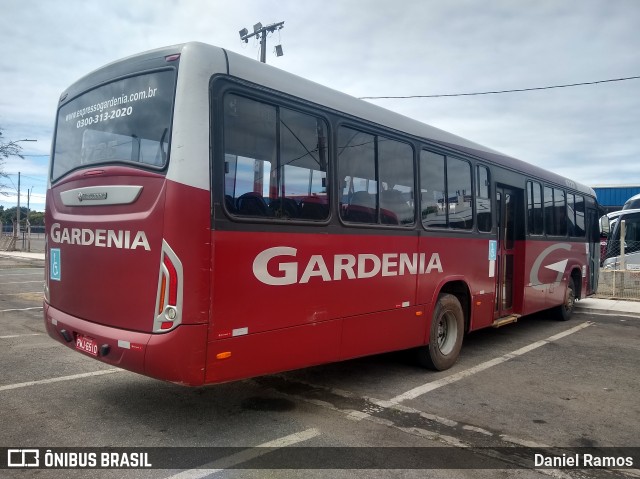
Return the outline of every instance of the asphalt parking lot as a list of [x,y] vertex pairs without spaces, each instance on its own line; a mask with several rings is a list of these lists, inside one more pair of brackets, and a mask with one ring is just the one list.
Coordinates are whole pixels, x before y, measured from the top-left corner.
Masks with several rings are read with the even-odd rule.
[[[598,450],[640,446],[640,410],[638,372],[640,368],[640,318],[608,315],[576,314],[570,322],[556,322],[543,314],[521,319],[517,324],[473,333],[467,337],[458,363],[449,371],[434,373],[416,367],[406,352],[386,354],[237,382],[193,389],[165,383],[112,368],[60,345],[45,334],[41,306],[43,274],[41,263],[0,258],[0,447],[22,448],[101,447],[237,447],[223,459],[207,464],[206,469],[177,467],[148,470],[64,470],[64,477],[327,477],[428,477],[640,477],[640,463],[634,469],[526,469],[521,448],[594,448]],[[303,471],[294,468],[285,460],[266,470],[242,469],[244,463],[285,447],[286,457],[311,466]],[[436,448],[449,465],[425,472],[405,454],[417,448]],[[2,477],[60,477],[61,470],[0,470]],[[383,470],[376,456],[384,452],[387,447],[400,455],[386,460],[391,467]],[[407,469],[398,468],[398,457],[407,461]],[[307,447],[317,448],[317,455],[310,456]],[[296,459],[294,447],[304,452]],[[316,469],[320,460],[324,469]]]

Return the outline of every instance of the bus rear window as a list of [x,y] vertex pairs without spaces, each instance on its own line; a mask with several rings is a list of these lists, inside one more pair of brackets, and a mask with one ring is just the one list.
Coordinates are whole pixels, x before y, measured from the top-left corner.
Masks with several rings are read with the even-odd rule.
[[102,85],[81,95],[59,109],[52,170],[52,180],[56,180],[74,169],[89,165],[127,163],[153,169],[162,169],[167,163],[176,74],[174,70],[166,70],[126,78]]

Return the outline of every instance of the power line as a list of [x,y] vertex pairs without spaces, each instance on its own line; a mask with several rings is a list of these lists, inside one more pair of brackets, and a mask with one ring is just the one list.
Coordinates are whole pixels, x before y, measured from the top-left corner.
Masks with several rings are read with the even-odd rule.
[[33,176],[22,175],[23,178],[27,178],[33,180],[31,181],[36,181],[40,182],[47,183],[47,181],[46,179],[31,177]]
[[359,97],[359,99],[400,99],[423,98],[453,97],[466,96],[472,96],[496,94],[519,92],[542,90],[555,89],[598,84],[631,80],[640,79],[640,76],[632,76],[628,77],[620,78],[578,83],[557,85],[541,87],[526,88],[505,90],[492,91],[468,93],[442,94],[430,95],[419,95],[397,96],[373,96]]

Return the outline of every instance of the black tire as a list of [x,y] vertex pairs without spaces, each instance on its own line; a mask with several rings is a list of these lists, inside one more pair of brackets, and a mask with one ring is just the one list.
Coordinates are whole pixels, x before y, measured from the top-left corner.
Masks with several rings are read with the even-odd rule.
[[448,369],[455,364],[461,349],[464,335],[464,314],[460,303],[456,296],[449,294],[440,294],[433,313],[430,330],[430,337],[428,345],[416,349],[417,360],[420,365],[429,369],[440,371]]
[[567,286],[565,292],[563,304],[556,308],[556,318],[561,321],[566,321],[570,319],[574,310],[576,298],[574,281],[572,277],[568,277]]

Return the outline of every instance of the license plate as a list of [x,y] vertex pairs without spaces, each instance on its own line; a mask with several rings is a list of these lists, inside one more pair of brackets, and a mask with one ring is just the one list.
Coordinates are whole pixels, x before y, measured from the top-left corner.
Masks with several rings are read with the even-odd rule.
[[77,334],[76,339],[76,349],[80,351],[85,352],[93,356],[98,356],[98,346],[96,341],[92,338],[79,334]]

